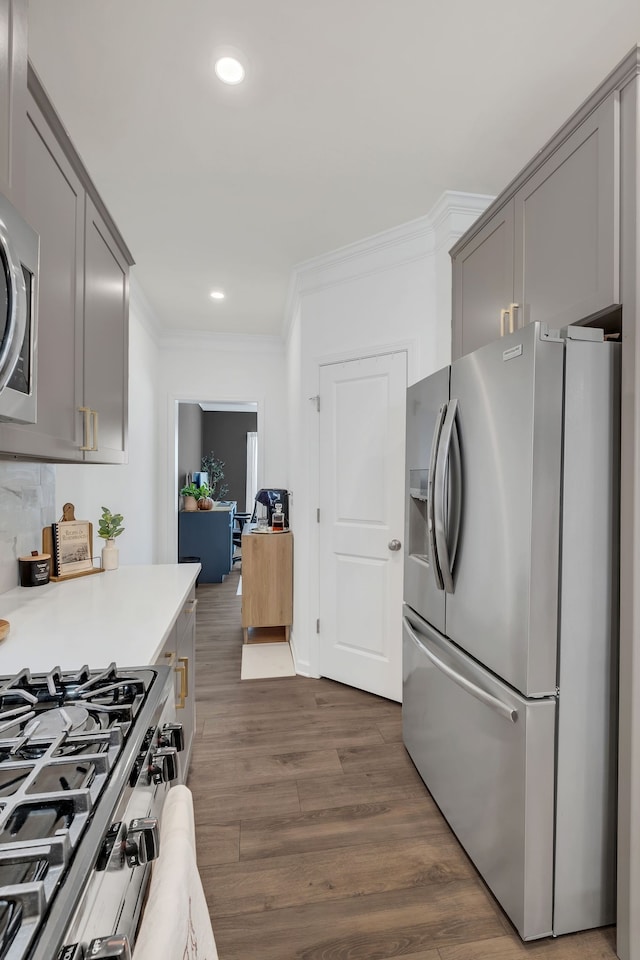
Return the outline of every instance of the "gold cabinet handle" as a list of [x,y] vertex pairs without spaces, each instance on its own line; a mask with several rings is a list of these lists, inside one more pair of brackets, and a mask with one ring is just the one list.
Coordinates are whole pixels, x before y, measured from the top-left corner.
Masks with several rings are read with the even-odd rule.
[[184,610],[187,615],[191,615],[191,614],[195,613],[198,602],[198,600],[196,599],[185,605]]
[[169,660],[169,665],[172,665],[175,658],[175,654],[173,651],[164,654],[164,657]]
[[184,667],[184,699],[188,698],[189,694],[189,657],[178,657],[179,661]]
[[[181,674],[181,686],[178,703],[176,703],[176,709],[184,709],[186,704],[187,694],[187,685],[188,681],[187,672],[187,663],[181,663],[173,669]],[[185,660],[188,658],[179,658],[180,662]]]
[[89,418],[92,411],[88,407],[82,406],[78,408],[84,417],[83,429],[84,433],[84,441],[80,449],[86,451],[93,449],[88,443],[89,435],[90,431]]
[[516,312],[519,308],[519,303],[511,303],[508,311],[509,317],[509,332],[513,334],[515,327],[515,316]]
[[95,410],[91,410],[91,415],[93,422],[93,445],[91,448],[92,451],[98,451],[98,412]]
[[500,310],[500,336],[503,337],[505,336],[505,323],[506,315],[509,314],[509,309],[505,308]]

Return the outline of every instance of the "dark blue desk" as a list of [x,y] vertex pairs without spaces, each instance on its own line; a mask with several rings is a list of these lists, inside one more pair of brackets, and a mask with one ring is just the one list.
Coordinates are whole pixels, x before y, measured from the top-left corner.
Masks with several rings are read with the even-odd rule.
[[220,583],[231,570],[233,550],[232,535],[235,510],[235,502],[225,509],[216,509],[208,511],[179,512],[178,551],[179,560],[185,557],[199,557],[202,568],[198,581],[205,583]]

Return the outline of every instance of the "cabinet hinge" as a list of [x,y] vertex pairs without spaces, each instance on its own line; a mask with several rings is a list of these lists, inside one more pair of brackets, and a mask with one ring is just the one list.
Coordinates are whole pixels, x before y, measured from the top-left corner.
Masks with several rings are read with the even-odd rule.
[[317,523],[320,523],[320,508],[317,508]]
[[316,633],[319,634],[320,632],[320,619],[318,618],[316,622]]

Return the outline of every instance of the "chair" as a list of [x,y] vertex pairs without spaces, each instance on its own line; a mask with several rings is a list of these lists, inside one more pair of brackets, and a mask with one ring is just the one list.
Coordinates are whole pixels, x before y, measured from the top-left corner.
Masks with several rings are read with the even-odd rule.
[[234,516],[234,521],[232,533],[233,552],[232,565],[237,561],[241,561],[241,554],[240,549],[243,529],[245,524],[251,517],[251,513],[236,512]]

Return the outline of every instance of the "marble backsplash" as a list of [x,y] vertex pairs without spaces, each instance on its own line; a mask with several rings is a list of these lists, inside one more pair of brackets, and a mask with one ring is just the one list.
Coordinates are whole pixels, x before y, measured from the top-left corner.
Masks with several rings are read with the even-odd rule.
[[55,521],[55,465],[36,463],[34,462],[0,462],[0,594],[18,585],[18,557],[30,554],[32,550],[42,550],[42,528]]

